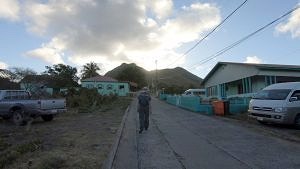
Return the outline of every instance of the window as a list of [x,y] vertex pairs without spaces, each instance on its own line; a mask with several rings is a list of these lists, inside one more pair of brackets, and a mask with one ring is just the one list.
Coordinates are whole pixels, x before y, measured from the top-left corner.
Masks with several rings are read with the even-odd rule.
[[4,95],[4,99],[9,100],[9,99],[12,100],[21,100],[28,99],[30,98],[28,93],[25,91],[7,91],[5,97]]
[[107,90],[111,90],[112,89],[112,85],[110,84],[108,85],[107,86]]
[[93,84],[88,84],[87,83],[86,88],[88,88],[90,89],[94,87]]
[[291,97],[297,97],[297,100],[300,100],[300,90],[298,90],[294,92]]
[[285,100],[291,91],[290,89],[273,89],[271,90],[264,90],[260,91],[255,95],[253,99],[268,100]]
[[217,96],[218,95],[217,86],[214,86],[210,87],[206,90],[208,91],[207,96]]
[[98,89],[103,89],[103,85],[102,84],[98,84]]
[[119,88],[120,89],[124,89],[126,87],[124,85],[120,85]]
[[243,94],[243,88],[242,84],[238,84],[238,94]]

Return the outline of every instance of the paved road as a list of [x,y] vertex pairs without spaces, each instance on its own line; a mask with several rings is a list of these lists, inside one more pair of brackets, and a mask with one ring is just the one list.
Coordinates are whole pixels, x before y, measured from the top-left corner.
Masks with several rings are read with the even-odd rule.
[[300,145],[296,143],[290,142],[266,135],[242,126],[215,118],[183,110],[155,99],[153,99],[153,112],[151,115],[150,126],[149,130],[140,134],[137,133],[138,124],[137,122],[136,103],[133,101],[125,126],[120,145],[115,158],[114,165],[114,169],[222,169],[247,169],[251,168],[268,169],[300,169]]

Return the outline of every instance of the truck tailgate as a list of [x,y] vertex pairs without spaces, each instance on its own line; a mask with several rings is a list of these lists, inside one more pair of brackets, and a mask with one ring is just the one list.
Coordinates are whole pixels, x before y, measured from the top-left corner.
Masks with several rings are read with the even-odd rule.
[[51,99],[47,100],[41,100],[41,108],[42,110],[57,109],[61,109],[65,108],[65,99]]

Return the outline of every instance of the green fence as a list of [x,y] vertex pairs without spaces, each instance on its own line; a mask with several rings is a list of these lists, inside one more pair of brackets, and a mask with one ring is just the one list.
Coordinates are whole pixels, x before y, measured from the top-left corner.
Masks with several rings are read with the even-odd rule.
[[167,103],[174,105],[177,105],[178,101],[178,96],[168,95],[167,94],[166,99]]
[[200,97],[192,96],[182,96],[177,99],[179,99],[178,104],[179,107],[187,109],[192,111],[196,111],[196,113],[199,109],[200,103]]
[[230,105],[229,103],[229,110],[231,114],[235,114],[244,113],[248,111],[249,103],[251,99],[252,98],[246,97],[239,97],[235,98],[230,98],[229,101]]
[[[194,96],[178,96],[166,95],[166,102],[173,105],[189,110],[196,112],[203,113],[203,114],[212,115],[213,113],[213,109],[211,105],[209,104],[200,104],[200,97]],[[163,100],[164,96],[160,96],[160,99]]]
[[159,96],[160,100],[166,100],[167,98],[167,94],[162,94],[162,92]]

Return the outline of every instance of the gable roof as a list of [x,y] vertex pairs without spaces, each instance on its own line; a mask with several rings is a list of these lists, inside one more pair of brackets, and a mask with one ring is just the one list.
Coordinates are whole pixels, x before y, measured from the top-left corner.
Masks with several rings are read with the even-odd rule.
[[202,83],[203,84],[215,73],[217,69],[223,65],[238,65],[254,67],[258,69],[265,70],[281,70],[300,71],[300,66],[298,65],[289,65],[271,64],[263,64],[251,63],[247,63],[229,62],[218,62],[213,68],[207,75],[203,80]]
[[117,82],[119,81],[115,79],[107,76],[103,76],[99,75],[97,76],[81,80],[83,82]]

